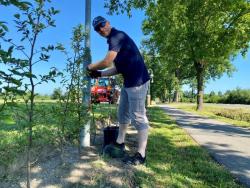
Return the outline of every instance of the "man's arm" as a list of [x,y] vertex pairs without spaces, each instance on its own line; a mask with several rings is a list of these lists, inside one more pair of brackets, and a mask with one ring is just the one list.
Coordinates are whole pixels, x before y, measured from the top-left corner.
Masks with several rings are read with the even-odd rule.
[[111,68],[104,71],[101,71],[101,76],[105,76],[103,77],[108,76],[112,76],[118,74],[116,67],[115,66]]
[[108,51],[108,52],[105,58],[102,60],[96,63],[88,65],[88,68],[91,70],[101,70],[111,66],[112,64],[112,63],[116,57],[117,56],[117,52],[113,51]]

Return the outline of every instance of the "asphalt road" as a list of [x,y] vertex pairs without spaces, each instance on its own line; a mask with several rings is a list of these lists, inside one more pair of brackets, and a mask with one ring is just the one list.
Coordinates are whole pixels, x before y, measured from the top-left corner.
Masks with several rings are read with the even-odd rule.
[[157,105],[165,110],[168,115],[172,116],[181,127],[186,130],[189,135],[199,144],[207,149],[212,157],[219,163],[225,166],[239,181],[245,185],[250,188],[250,130],[248,129],[231,126],[230,124],[225,123],[214,120],[209,119],[205,117],[200,116],[185,112],[166,105]]

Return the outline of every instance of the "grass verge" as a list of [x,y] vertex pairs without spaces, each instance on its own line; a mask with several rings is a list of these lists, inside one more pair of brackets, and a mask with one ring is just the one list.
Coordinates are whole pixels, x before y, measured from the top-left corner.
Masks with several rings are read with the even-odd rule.
[[[204,107],[202,111],[196,111],[196,104],[189,104],[183,103],[185,104],[179,103],[173,103],[168,105],[185,111],[204,116],[224,122],[237,126],[246,128],[250,128],[250,122],[237,120],[232,117],[234,117],[236,112],[240,115],[246,115],[250,116],[250,111],[249,109],[239,108],[231,108],[227,107],[227,108],[220,106],[212,105],[208,105],[204,104]],[[229,118],[223,117],[216,114],[228,115],[226,116],[230,115],[229,117],[231,116],[231,118]]]
[[198,145],[187,135],[185,131],[180,128],[159,108],[155,107],[151,107],[149,110],[150,123],[152,128],[150,132],[147,151],[147,165],[145,166],[138,167],[135,176],[135,180],[139,187],[196,187],[194,188],[203,187],[201,188],[210,187],[242,187],[236,183],[233,178],[227,170],[212,160],[208,153]]

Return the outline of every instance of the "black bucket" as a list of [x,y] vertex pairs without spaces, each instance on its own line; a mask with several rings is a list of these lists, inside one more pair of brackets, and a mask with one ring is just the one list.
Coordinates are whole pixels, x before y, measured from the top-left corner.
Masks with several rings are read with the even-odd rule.
[[107,145],[113,143],[115,143],[118,136],[119,131],[119,127],[117,126],[110,126],[105,128],[104,127],[103,134],[104,132],[104,137],[103,148]]

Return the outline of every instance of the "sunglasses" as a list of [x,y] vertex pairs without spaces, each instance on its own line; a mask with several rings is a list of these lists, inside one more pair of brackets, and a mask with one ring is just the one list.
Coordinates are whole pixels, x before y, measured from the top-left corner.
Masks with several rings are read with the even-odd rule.
[[106,24],[106,22],[101,22],[101,23],[97,25],[94,29],[97,33],[98,32],[100,31],[100,28],[104,27]]

